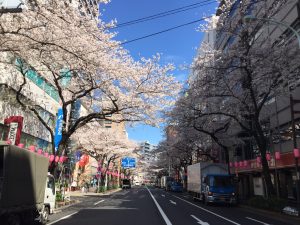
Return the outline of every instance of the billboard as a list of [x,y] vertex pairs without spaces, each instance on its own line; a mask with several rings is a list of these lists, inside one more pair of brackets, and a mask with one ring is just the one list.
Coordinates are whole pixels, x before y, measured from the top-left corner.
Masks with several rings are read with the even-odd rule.
[[125,157],[126,158],[122,158],[121,164],[122,168],[135,168],[136,166],[136,160],[135,158]]

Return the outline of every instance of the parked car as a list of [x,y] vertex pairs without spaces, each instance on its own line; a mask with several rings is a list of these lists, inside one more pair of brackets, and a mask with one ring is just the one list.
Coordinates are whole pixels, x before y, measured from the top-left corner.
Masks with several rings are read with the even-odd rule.
[[172,182],[171,181],[170,189],[171,191],[178,192],[183,192],[183,185],[179,182],[174,182],[176,181]]
[[161,179],[161,188],[165,189],[166,191],[170,191],[170,186],[171,184],[174,180],[174,178],[169,176],[163,176]]
[[134,184],[136,186],[140,186],[142,184],[138,181],[135,181]]

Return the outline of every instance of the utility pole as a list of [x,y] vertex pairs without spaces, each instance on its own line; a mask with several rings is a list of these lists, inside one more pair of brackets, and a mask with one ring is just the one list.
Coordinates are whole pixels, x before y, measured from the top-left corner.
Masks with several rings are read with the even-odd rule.
[[[290,103],[291,115],[292,129],[293,145],[294,149],[297,149],[297,145],[296,132],[294,114],[298,113],[299,115],[300,113],[300,111],[295,111],[294,108],[294,104],[299,103],[300,103],[300,100],[294,100],[292,94],[290,94]],[[299,181],[300,179],[299,174],[298,157],[295,156],[295,161],[296,179],[296,188],[297,204],[298,212],[300,209],[300,192]]]

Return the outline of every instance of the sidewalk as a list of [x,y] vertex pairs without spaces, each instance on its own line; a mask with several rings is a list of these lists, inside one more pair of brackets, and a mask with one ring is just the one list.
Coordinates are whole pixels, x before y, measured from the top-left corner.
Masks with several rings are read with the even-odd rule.
[[70,200],[70,201],[63,202],[57,203],[55,210],[54,208],[54,213],[58,213],[62,211],[62,210],[74,205],[75,205],[82,202],[79,200],[72,200],[71,198],[74,197],[83,197],[100,196],[106,196],[117,192],[123,189],[119,188],[118,189],[110,190],[103,193],[96,193],[92,192],[82,193],[81,191],[77,191],[69,192],[68,194],[70,198]]
[[276,219],[283,222],[283,224],[287,222],[293,225],[299,225],[300,223],[300,217],[297,217],[284,214],[283,213],[270,211],[256,208],[245,205],[240,204],[238,207],[244,210],[249,212],[253,212],[259,215],[267,217],[272,218],[276,217]]

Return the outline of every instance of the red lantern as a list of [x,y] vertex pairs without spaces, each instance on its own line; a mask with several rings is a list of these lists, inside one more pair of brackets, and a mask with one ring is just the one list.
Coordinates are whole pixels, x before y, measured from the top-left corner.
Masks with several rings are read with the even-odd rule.
[[59,156],[56,156],[55,159],[56,164],[59,160]]
[[300,153],[299,149],[296,148],[293,150],[294,154],[295,159],[296,158],[300,158]]
[[67,156],[63,156],[63,162],[66,162],[68,158]]
[[31,145],[31,147],[30,145],[28,149],[32,152],[35,152],[35,146]]
[[248,167],[248,161],[246,160],[244,160],[243,165],[244,167]]
[[281,159],[281,155],[279,151],[276,151],[275,154],[275,158],[276,160],[280,160]]
[[84,161],[81,160],[78,162],[80,167],[84,167],[85,165]]
[[54,161],[55,157],[54,155],[50,155],[49,161],[52,162]]
[[268,153],[267,151],[266,156],[267,161],[270,161],[271,159],[271,155],[269,151]]
[[243,161],[240,161],[239,163],[239,167],[242,168],[244,164],[243,165]]
[[42,149],[38,149],[37,153],[41,155],[42,155],[43,152]]
[[261,162],[261,157],[259,155],[256,159],[257,163],[260,164]]
[[18,147],[23,148],[24,148],[24,144],[23,143],[19,143],[18,146]]
[[238,162],[234,162],[235,169],[236,168],[238,168],[239,164]]
[[85,154],[83,156],[83,160],[85,164],[85,165],[89,163],[89,156]]
[[232,169],[233,166],[233,163],[231,162],[230,161],[229,165]]
[[63,163],[64,157],[65,156],[60,156],[59,158],[59,162],[62,163]]
[[46,153],[45,151],[44,156],[48,158],[49,157],[49,153],[47,151]]

